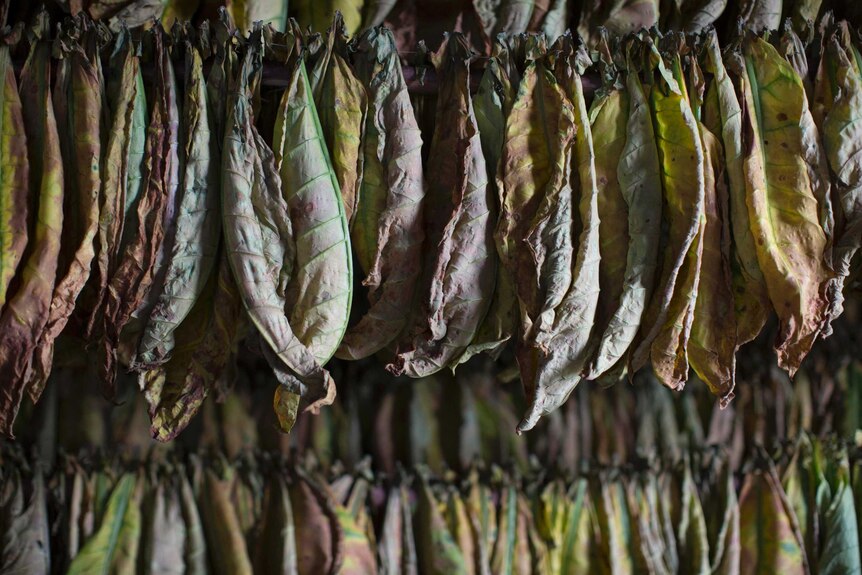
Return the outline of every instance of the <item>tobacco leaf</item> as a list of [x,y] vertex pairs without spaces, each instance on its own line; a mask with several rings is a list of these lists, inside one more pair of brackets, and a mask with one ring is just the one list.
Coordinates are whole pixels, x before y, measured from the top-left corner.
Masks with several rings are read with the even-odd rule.
[[[28,193],[36,210],[36,218],[25,261],[19,272],[17,289],[8,300],[0,316],[0,371],[4,384],[0,390],[0,430],[8,435],[12,434],[12,426],[28,383],[27,373],[40,336],[50,312],[63,223],[63,167],[56,121],[51,104],[50,74],[51,70],[51,46],[47,39],[50,30],[47,14],[41,13],[31,32],[30,52],[21,72],[20,81],[20,113],[28,144],[25,162],[30,172]],[[27,178],[19,172],[23,184],[28,184]]]
[[142,499],[142,530],[138,562],[144,575],[163,574],[167,575],[185,573],[184,564],[184,552],[186,541],[186,526],[182,513],[180,491],[170,477],[161,477]]
[[116,270],[120,253],[127,243],[134,225],[132,208],[136,202],[141,188],[141,173],[146,137],[146,101],[139,59],[128,29],[122,28],[117,35],[110,60],[106,91],[109,107],[110,131],[107,136],[103,159],[103,173],[98,236],[99,247],[93,278],[97,292],[83,334],[86,340],[102,334],[93,332],[102,328],[100,321],[108,285]]
[[522,384],[531,403],[536,393],[536,341],[548,337],[554,322],[555,309],[566,295],[572,280],[572,193],[568,175],[570,151],[575,134],[573,107],[544,60],[529,62],[522,78],[516,99],[507,120],[505,142],[501,157],[500,174],[501,211],[495,235],[500,260],[516,288],[520,319],[517,353]]
[[363,174],[363,139],[368,106],[366,90],[347,62],[348,46],[344,20],[338,13],[327,35],[324,53],[314,64],[309,74],[314,101],[318,113],[322,131],[338,182],[348,223],[352,223],[353,217],[360,194]]
[[595,378],[613,368],[629,350],[639,330],[644,313],[653,293],[661,227],[661,167],[656,143],[655,128],[645,89],[639,77],[639,70],[634,68],[629,60],[625,83],[629,101],[624,145],[615,171],[627,209],[629,241],[623,285],[618,304],[607,324],[588,372],[588,377]]
[[296,530],[296,545],[298,552],[297,562],[299,575],[331,574],[338,573],[343,565],[344,535],[331,502],[315,483],[303,472],[296,468],[288,489]]
[[699,33],[712,26],[725,10],[728,4],[728,0],[676,0],[673,5],[673,12],[670,18],[670,23],[666,25],[667,29],[681,30],[687,33]]
[[28,176],[29,172],[26,135],[21,102],[10,53],[10,46],[3,44],[0,48],[0,72],[3,78],[3,85],[0,94],[2,108],[0,118],[3,123],[3,131],[2,150],[5,160],[0,167],[3,177],[0,186],[0,248],[0,312],[9,298],[8,290],[22,258],[28,241],[30,208]]
[[661,382],[672,389],[680,389],[687,381],[689,368],[686,349],[690,334],[698,290],[704,223],[704,155],[696,120],[692,112],[681,75],[681,62],[678,54],[671,57],[671,71],[667,69],[653,46],[652,57],[655,79],[650,96],[650,101],[662,171],[663,217],[668,223],[668,234],[658,287],[651,300],[641,330],[641,339],[630,360],[633,373],[643,365],[649,355],[655,374]]
[[186,539],[184,553],[184,566],[186,575],[205,575],[207,571],[207,545],[201,515],[197,505],[192,487],[186,475],[182,473],[184,468],[180,468],[179,479],[179,486],[182,514],[186,527]]
[[227,468],[219,473],[211,469],[204,469],[202,483],[198,497],[198,502],[206,540],[210,543],[207,547],[210,559],[209,566],[218,575],[249,575],[253,572],[246,545],[237,514],[236,507],[231,500],[230,493],[236,479],[234,470]]
[[787,503],[785,495],[773,470],[754,470],[746,476],[739,494],[741,552],[740,559],[740,574],[770,573],[774,572],[803,574],[808,572],[805,554],[792,510]]
[[777,30],[781,24],[782,8],[782,0],[744,0],[738,4],[737,19],[748,29],[758,33],[764,30]]
[[730,265],[730,239],[728,198],[720,141],[701,123],[699,127],[704,155],[704,212],[706,219],[703,235],[703,247],[700,282],[688,348],[688,356],[692,368],[724,405],[734,397],[735,377],[735,355],[738,345],[736,338],[737,330]]
[[221,229],[218,188],[218,154],[212,134],[201,55],[197,47],[187,41],[186,46],[185,100],[182,107],[183,111],[182,133],[184,165],[176,201],[178,213],[175,224],[175,237],[166,258],[164,281],[151,289],[151,294],[157,294],[156,302],[149,314],[139,343],[134,367],[142,371],[166,362],[175,344],[174,331],[180,326],[193,308],[210,277],[215,263]]
[[287,309],[291,310],[289,322],[297,338],[315,357],[319,365],[325,364],[335,352],[347,327],[352,300],[352,260],[348,226],[335,173],[330,162],[303,61],[298,59],[292,72],[291,81],[281,100],[274,128],[275,165],[280,174],[283,194],[289,213],[295,240],[295,265],[285,293]]
[[745,159],[743,164],[751,229],[757,240],[757,257],[766,282],[767,292],[781,324],[775,346],[779,365],[793,375],[828,321],[830,308],[829,294],[833,276],[824,261],[827,239],[819,219],[819,209],[814,187],[819,184],[813,180],[804,149],[813,145],[805,116],[810,116],[802,82],[790,66],[771,45],[758,38],[747,38],[743,51],[745,70],[739,77],[744,111],[743,120]]
[[386,503],[381,531],[381,537],[377,547],[377,553],[379,558],[380,572],[389,575],[401,574],[406,575],[417,575],[418,567],[412,521],[412,516],[407,487],[403,485],[395,485],[389,491]]
[[[377,564],[372,543],[366,531],[362,529],[357,517],[353,516],[348,508],[338,503],[334,503],[335,512],[343,534],[343,562],[338,572],[347,575],[358,575],[377,572]],[[361,501],[362,509],[364,509],[364,502]]]
[[[495,223],[499,216],[500,197],[497,177],[505,136],[506,117],[516,95],[503,65],[507,52],[506,46],[498,39],[494,44],[492,56],[488,62],[472,101],[487,173],[488,187],[494,197],[489,203],[490,217]],[[498,263],[496,267],[496,282],[490,306],[471,343],[457,360],[457,364],[463,363],[476,354],[486,351],[493,357],[497,357],[514,332],[517,303],[513,281],[503,266]]]
[[385,27],[366,30],[356,41],[356,54],[353,61],[356,74],[368,90],[369,110],[366,119],[364,149],[364,172],[351,234],[355,256],[366,277],[362,284],[368,288],[369,310],[358,323],[349,328],[336,356],[343,359],[359,359],[375,353],[393,341],[407,324],[410,315],[404,312],[413,306],[415,290],[422,268],[422,247],[424,238],[422,213],[423,199],[425,194],[421,157],[421,135],[414,116],[392,34]]
[[421,572],[437,575],[453,573],[466,574],[465,559],[455,541],[445,521],[440,504],[432,492],[426,478],[421,478],[416,513],[416,539],[418,563]]
[[128,574],[135,573],[141,530],[141,520],[142,478],[137,478],[131,473],[126,473],[117,482],[110,494],[104,514],[101,518],[98,529],[86,542],[69,566],[67,573],[71,574],[108,573],[106,572]]
[[585,6],[581,13],[578,29],[579,36],[589,40],[588,44],[593,45],[598,41],[599,27],[605,27],[613,36],[623,36],[630,33],[634,33],[642,29],[648,29],[658,24],[659,14],[659,0],[599,0],[590,3]]
[[631,547],[633,536],[626,498],[626,492],[621,481],[608,478],[601,478],[601,484],[594,491],[593,497],[598,531],[601,535],[601,543],[598,550],[603,562],[609,564],[611,573],[627,573],[632,572],[634,563],[631,551]]
[[475,115],[470,96],[469,66],[473,56],[463,35],[452,33],[434,58],[440,80],[434,135],[427,167],[436,177],[428,185],[426,219],[426,267],[420,291],[420,310],[407,336],[399,343],[396,360],[386,368],[395,374],[422,378],[452,364],[472,341],[487,312],[493,296],[496,267],[493,236],[492,207],[486,167]]
[[555,310],[550,329],[543,329],[540,321],[536,335],[534,356],[536,363],[535,390],[529,397],[530,404],[517,429],[521,431],[531,429],[542,415],[548,414],[563,404],[578,383],[592,351],[590,341],[600,289],[600,253],[598,199],[598,190],[593,142],[580,73],[587,53],[575,48],[571,36],[567,35],[560,38],[551,51],[558,50],[555,74],[573,108],[573,115],[576,134],[568,159],[571,182],[572,205],[577,200],[577,213],[571,215],[572,252],[570,265],[571,282],[564,296]]
[[502,0],[498,9],[492,37],[496,37],[498,34],[515,35],[527,32],[531,17],[534,10],[534,5],[538,2],[545,2],[545,0]]
[[101,70],[93,65],[90,56],[95,50],[94,32],[82,18],[68,22],[55,41],[62,55],[53,90],[53,109],[57,122],[64,168],[64,215],[57,271],[50,311],[33,358],[28,393],[34,401],[38,399],[50,373],[53,360],[54,341],[64,329],[75,307],[77,299],[88,279],[95,254],[99,215],[102,107],[103,102]]
[[[323,33],[329,29],[335,15],[340,14],[345,26],[346,33],[352,35],[359,31],[361,26],[364,0],[298,0],[290,6],[292,12],[296,12],[297,21],[302,28],[309,28],[315,32]],[[382,24],[382,22],[369,23],[366,27]]]
[[[285,383],[313,409],[317,406],[330,404],[334,398],[335,387],[329,374],[321,367],[313,353],[295,335],[288,319],[285,307],[285,292],[293,270],[295,251],[287,203],[282,195],[281,184],[273,153],[263,141],[254,125],[251,110],[249,80],[261,69],[262,36],[257,29],[251,40],[232,96],[222,161],[222,189],[223,223],[226,252],[245,308],[252,323],[263,338],[271,366],[286,377]],[[284,368],[291,370],[299,380],[285,372]]]
[[171,203],[174,199],[179,171],[178,144],[178,117],[177,88],[166,36],[159,26],[151,31],[156,65],[156,79],[154,84],[150,122],[147,130],[146,155],[141,193],[136,210],[136,228],[120,259],[116,272],[110,282],[105,306],[99,370],[104,390],[109,396],[113,396],[118,362],[117,352],[121,333],[133,314],[143,302],[154,282],[158,282],[157,268],[164,268],[161,262],[165,240],[175,207]]
[[0,569],[5,573],[49,573],[51,569],[50,538],[49,531],[50,527],[45,482],[40,472],[26,475],[14,467],[6,473],[0,493],[0,523],[3,527],[0,537]]
[[[236,26],[243,34],[248,33],[258,21],[263,25],[271,25],[278,30],[286,30],[288,22],[288,15],[287,4],[280,0],[235,0],[227,4],[227,10]],[[316,29],[321,31],[326,27]]]
[[[702,116],[703,123],[711,133],[718,137],[723,145],[730,209],[730,222],[732,237],[732,276],[737,324],[737,342],[740,346],[753,340],[761,331],[769,315],[770,307],[764,278],[759,265],[746,200],[746,190],[743,163],[744,159],[742,121],[742,111],[735,87],[723,61],[716,33],[710,30],[705,38],[703,69],[713,76],[706,92]],[[732,53],[727,56],[730,69],[739,70],[742,65],[738,54]]]
[[[832,263],[838,279],[837,291],[841,289],[850,271],[850,264],[854,255],[862,243],[862,149],[859,144],[858,127],[855,121],[862,112],[862,72],[860,72],[858,50],[849,40],[849,33],[846,28],[835,30],[827,42],[818,73],[818,92],[825,92],[819,118],[815,117],[815,124],[822,129],[823,148],[831,171],[836,200],[835,205],[835,231],[833,244]],[[841,307],[836,305],[832,313],[833,319],[840,313]]]
[[254,562],[254,573],[266,574],[296,575],[298,571],[297,560],[296,532],[290,498],[284,479],[276,474],[267,481],[262,508],[263,512],[257,538],[257,546]]

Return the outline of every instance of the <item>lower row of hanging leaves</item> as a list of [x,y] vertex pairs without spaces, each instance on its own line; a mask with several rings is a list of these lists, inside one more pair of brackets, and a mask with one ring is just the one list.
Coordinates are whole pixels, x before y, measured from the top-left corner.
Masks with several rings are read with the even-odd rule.
[[427,472],[377,477],[362,465],[353,473],[322,474],[311,459],[300,466],[263,455],[244,457],[231,464],[222,457],[133,465],[114,462],[93,464],[67,456],[48,478],[13,452],[4,459],[0,511],[4,525],[0,563],[4,571],[35,573],[197,573],[400,574],[579,573],[848,574],[861,570],[857,505],[862,492],[861,462],[850,464],[845,449],[803,435],[795,447],[770,457],[763,453],[736,475],[716,452],[692,452],[675,464],[600,469],[569,478],[545,471],[524,478],[498,469],[474,469],[463,477],[432,478]]
[[[646,34],[600,43],[595,62],[566,34],[548,48],[541,34],[499,38],[474,96],[470,89],[474,57],[462,35],[452,34],[430,58],[439,78],[435,127],[425,163],[422,140],[390,31],[377,27],[348,42],[338,16],[327,36],[259,27],[244,38],[225,19],[194,29],[177,25],[169,35],[156,25],[137,44],[126,30],[113,34],[82,16],[62,22],[53,36],[43,13],[21,41],[21,27],[8,33],[0,50],[2,116],[0,212],[0,430],[9,435],[24,394],[38,401],[55,359],[90,353],[107,397],[114,397],[119,366],[138,372],[157,438],[168,440],[181,431],[213,388],[229,384],[239,344],[264,356],[280,381],[273,403],[283,429],[290,430],[299,408],[313,411],[334,401],[335,385],[324,365],[332,358],[359,359],[378,353],[391,373],[420,377],[460,364],[481,351],[497,355],[511,341],[529,404],[518,430],[525,430],[563,403],[582,378],[611,380],[650,364],[661,383],[679,390],[693,369],[724,404],[733,397],[736,351],[759,334],[773,312],[778,317],[777,362],[791,374],[841,311],[843,285],[862,235],[862,157],[856,116],[862,109],[862,60],[846,24],[823,22],[816,82],[811,80],[804,46],[789,28],[776,45],[746,32],[722,55],[713,32],[693,36]],[[287,87],[267,117],[261,78],[265,64],[289,71]],[[581,76],[589,65],[598,68],[604,84],[588,107]],[[362,272],[366,302],[354,303],[354,260]],[[29,54],[17,80],[11,54],[28,44]],[[181,83],[173,66],[185,60]]]

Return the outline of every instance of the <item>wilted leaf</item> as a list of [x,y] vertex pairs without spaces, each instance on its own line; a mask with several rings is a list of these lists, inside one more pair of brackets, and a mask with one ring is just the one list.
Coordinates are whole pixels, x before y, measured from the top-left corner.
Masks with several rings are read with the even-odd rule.
[[0,523],[2,530],[0,537],[0,572],[12,574],[49,573],[51,569],[50,528],[44,480],[41,473],[23,476],[18,470],[13,470],[5,476],[0,495]]
[[487,312],[493,296],[496,267],[491,201],[485,161],[470,95],[469,67],[472,57],[467,41],[462,35],[453,33],[446,40],[435,58],[440,83],[434,136],[432,140],[428,168],[435,176],[428,186],[426,218],[426,268],[420,290],[419,311],[406,337],[399,343],[395,362],[387,368],[395,374],[405,373],[412,377],[424,377],[451,365],[472,341]]
[[347,61],[348,49],[343,17],[337,15],[328,33],[324,54],[320,56],[309,73],[312,91],[322,130],[341,192],[347,222],[351,223],[360,195],[363,172],[363,141],[368,103],[365,88],[355,75]]
[[296,532],[296,546],[298,553],[298,574],[303,575],[315,575],[325,573],[338,573],[344,558],[344,535],[332,505],[323,492],[302,472],[298,471],[289,487],[289,492]]
[[421,155],[421,137],[413,112],[392,34],[386,28],[374,28],[363,33],[357,40],[354,64],[357,76],[368,90],[369,104],[365,130],[363,178],[351,232],[351,238],[356,257],[366,277],[362,284],[368,288],[369,310],[357,324],[348,329],[338,353],[341,359],[359,359],[375,353],[393,341],[407,324],[417,281],[421,271],[421,253],[424,237],[422,226],[422,209],[424,194]]
[[654,46],[651,57],[655,79],[650,96],[660,161],[662,166],[663,217],[668,223],[667,242],[661,268],[661,274],[641,329],[641,340],[631,359],[633,372],[643,366],[648,355],[657,378],[670,389],[680,389],[688,379],[689,364],[686,350],[691,330],[698,290],[703,245],[704,209],[704,155],[697,123],[691,109],[682,76],[680,56],[676,54],[670,58],[671,70],[666,70]]
[[164,281],[152,289],[157,298],[146,322],[140,341],[134,367],[138,369],[147,369],[165,363],[175,345],[174,331],[181,325],[195,305],[212,273],[217,254],[221,229],[218,187],[218,153],[212,133],[201,55],[197,47],[186,41],[185,98],[183,105],[182,134],[184,164],[177,199],[176,231],[168,253]]
[[594,378],[614,367],[631,346],[640,327],[643,314],[652,295],[657,263],[658,248],[661,225],[661,172],[653,122],[645,90],[639,78],[639,71],[630,65],[626,78],[626,89],[629,100],[624,146],[616,170],[621,192],[627,208],[629,241],[623,287],[619,297],[619,303],[607,323],[589,373],[589,378]]
[[[713,76],[706,93],[702,116],[703,122],[713,135],[720,138],[723,145],[730,209],[730,223],[733,240],[732,278],[737,324],[737,345],[742,345],[754,339],[762,329],[770,312],[764,277],[759,267],[746,199],[745,178],[743,168],[744,154],[743,147],[742,112],[733,83],[724,66],[716,33],[710,30],[705,38],[705,60],[702,68]],[[741,65],[738,54],[729,54],[731,66],[737,68]]]
[[[41,333],[50,312],[63,220],[63,168],[57,127],[51,103],[51,47],[47,39],[50,29],[46,13],[42,13],[32,31],[30,53],[20,76],[21,108],[17,112],[23,116],[11,118],[13,125],[22,120],[28,146],[24,163],[29,165],[29,202],[37,209],[33,233],[27,248],[28,255],[19,272],[18,288],[7,300],[5,307],[0,303],[0,377],[5,382],[0,391],[0,429],[9,436],[28,382],[27,373]],[[28,183],[26,175],[18,174],[24,186]],[[27,212],[27,203],[15,207]],[[26,237],[26,226],[17,230]],[[0,53],[0,65],[7,56]]]
[[285,482],[279,475],[275,474],[268,481],[264,497],[263,510],[264,512],[257,537],[257,547],[254,564],[255,573],[266,575],[294,575],[298,574],[297,561],[296,532],[290,500]]
[[412,523],[412,514],[409,499],[409,495],[406,486],[399,485],[391,487],[386,503],[378,552],[381,575],[417,575],[418,567]]
[[745,67],[739,74],[744,112],[743,123],[745,159],[743,164],[751,229],[757,240],[757,258],[765,278],[768,294],[780,321],[780,329],[776,343],[779,365],[793,375],[829,319],[828,292],[833,275],[824,262],[827,241],[819,219],[818,205],[814,190],[817,185],[806,159],[812,140],[810,117],[803,85],[794,71],[772,46],[758,38],[747,38],[743,54]]

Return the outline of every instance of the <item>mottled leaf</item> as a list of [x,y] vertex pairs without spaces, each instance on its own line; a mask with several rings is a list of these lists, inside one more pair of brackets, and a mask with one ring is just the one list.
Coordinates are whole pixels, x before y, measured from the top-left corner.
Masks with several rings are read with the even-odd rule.
[[424,236],[422,226],[422,209],[424,194],[421,155],[422,143],[391,32],[382,27],[365,31],[357,40],[354,62],[356,74],[368,90],[369,106],[365,129],[363,178],[351,232],[351,238],[356,258],[366,277],[362,284],[368,288],[369,310],[358,323],[348,329],[338,353],[341,359],[358,359],[375,353],[393,341],[407,324],[414,299],[415,287],[421,271],[421,253]]

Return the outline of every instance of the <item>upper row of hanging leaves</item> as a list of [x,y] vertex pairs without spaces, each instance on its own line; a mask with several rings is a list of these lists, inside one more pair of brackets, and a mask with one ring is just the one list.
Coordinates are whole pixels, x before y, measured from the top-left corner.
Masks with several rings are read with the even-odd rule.
[[[692,369],[725,404],[733,397],[736,350],[757,336],[773,313],[778,317],[777,360],[791,375],[841,310],[842,286],[862,233],[862,157],[856,117],[862,107],[862,60],[846,24],[822,23],[819,67],[812,83],[802,44],[788,27],[776,45],[747,32],[722,54],[713,31],[694,37],[643,32],[615,42],[603,38],[594,57],[604,83],[589,106],[581,77],[593,61],[568,33],[548,48],[542,35],[499,37],[474,95],[469,89],[477,58],[462,35],[452,33],[430,58],[439,78],[435,129],[425,164],[420,134],[391,32],[375,27],[350,41],[338,16],[325,37],[258,26],[247,38],[232,29],[228,17],[196,30],[178,25],[169,34],[154,26],[138,45],[125,30],[115,35],[84,17],[63,21],[53,36],[43,13],[28,32],[29,56],[17,80],[10,59],[11,33],[0,50],[3,83],[0,150],[0,429],[10,434],[24,392],[37,401],[56,355],[89,351],[109,398],[121,364],[139,373],[157,437],[167,440],[183,429],[210,392],[230,384],[240,340],[266,358],[279,381],[273,404],[285,431],[300,408],[313,411],[334,401],[335,384],[324,366],[332,356],[354,360],[381,353],[391,372],[420,378],[484,352],[496,357],[511,340],[529,403],[520,431],[561,405],[582,378],[613,380],[649,364],[665,386],[681,389]],[[290,71],[273,120],[259,120],[263,64]],[[359,268],[363,302],[351,320],[354,260]],[[141,60],[154,71],[145,86]],[[180,83],[173,62],[185,62]]]

